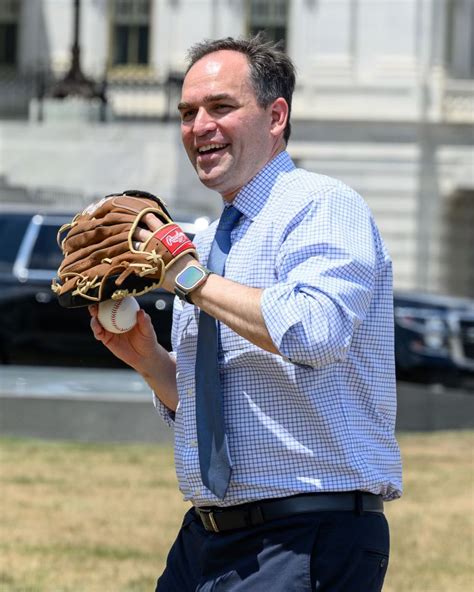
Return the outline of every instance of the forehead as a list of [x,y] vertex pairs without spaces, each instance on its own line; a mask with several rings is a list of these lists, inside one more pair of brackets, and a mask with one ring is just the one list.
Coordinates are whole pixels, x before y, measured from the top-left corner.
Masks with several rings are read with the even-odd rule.
[[245,55],[235,51],[224,50],[208,54],[196,62],[191,68],[185,77],[182,90],[183,100],[199,100],[199,96],[207,96],[211,94],[220,94],[224,93],[234,95],[253,93],[249,77],[249,65]]

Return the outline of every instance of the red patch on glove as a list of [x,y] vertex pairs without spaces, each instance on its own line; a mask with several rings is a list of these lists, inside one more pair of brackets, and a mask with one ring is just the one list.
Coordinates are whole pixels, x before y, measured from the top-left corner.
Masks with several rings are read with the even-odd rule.
[[174,257],[175,257],[187,249],[195,249],[194,245],[178,225],[174,224],[168,224],[155,231],[156,232],[152,235],[161,242]]

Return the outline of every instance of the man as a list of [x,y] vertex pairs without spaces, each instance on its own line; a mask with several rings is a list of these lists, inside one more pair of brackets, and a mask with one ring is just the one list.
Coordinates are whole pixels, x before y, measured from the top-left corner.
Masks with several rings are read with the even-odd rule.
[[[389,536],[382,502],[401,495],[400,453],[394,436],[395,404],[391,263],[367,205],[353,190],[333,179],[296,169],[285,148],[290,134],[290,110],[295,78],[293,64],[283,52],[258,37],[247,41],[228,39],[202,43],[192,48],[179,106],[183,145],[202,183],[221,194],[225,207],[218,228],[215,223],[195,238],[201,264],[189,257],[180,259],[167,271],[164,288],[179,295],[173,318],[173,355],[158,344],[149,318],[140,310],[137,326],[127,334],[113,335],[103,330],[96,318],[96,307],[91,307],[93,334],[143,376],[154,391],[158,410],[175,428],[175,460],[180,490],[193,506],[186,516],[156,589],[161,592],[220,590],[228,592],[354,591],[367,592],[381,590],[388,562]],[[145,242],[160,223],[152,215],[146,220],[150,230],[138,229],[134,239]]]

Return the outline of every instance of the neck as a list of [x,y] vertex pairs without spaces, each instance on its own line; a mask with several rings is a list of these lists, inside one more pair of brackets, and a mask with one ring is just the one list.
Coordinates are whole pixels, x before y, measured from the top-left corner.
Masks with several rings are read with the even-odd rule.
[[[286,145],[282,140],[276,148],[272,152],[270,156],[257,172],[254,176],[255,176],[270,162],[277,156],[282,152],[286,150]],[[243,186],[225,195],[221,194],[222,197],[225,202],[231,204],[236,196],[242,188]],[[251,181],[250,178],[247,183]]]

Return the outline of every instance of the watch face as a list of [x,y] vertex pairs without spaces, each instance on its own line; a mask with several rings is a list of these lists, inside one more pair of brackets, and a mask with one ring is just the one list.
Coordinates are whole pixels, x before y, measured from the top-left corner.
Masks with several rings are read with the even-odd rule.
[[187,290],[191,289],[200,280],[205,276],[205,272],[197,267],[192,266],[187,268],[182,272],[179,275],[176,279],[176,283],[184,289]]

